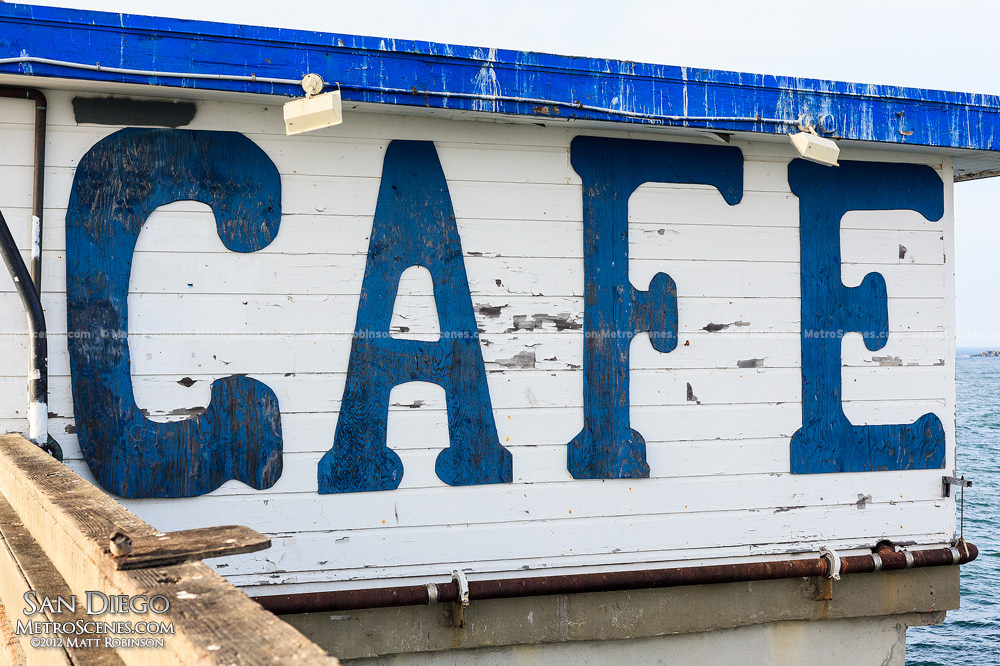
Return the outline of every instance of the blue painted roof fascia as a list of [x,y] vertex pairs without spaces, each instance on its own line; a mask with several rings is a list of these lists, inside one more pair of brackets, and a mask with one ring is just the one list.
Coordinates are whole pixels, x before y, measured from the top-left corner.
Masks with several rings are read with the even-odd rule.
[[[1000,150],[1000,97],[985,95],[763,75],[400,40],[16,4],[0,3],[0,58],[30,56],[140,70],[225,74],[294,79],[313,71],[342,86],[344,100],[542,117],[575,118],[630,123],[706,127],[722,131],[747,131],[783,134],[789,127],[750,121],[683,122],[624,116],[620,112],[633,114],[796,119],[807,112],[817,118],[830,115],[835,136],[845,139],[992,151]],[[0,72],[61,78],[285,95],[301,95],[297,85],[141,76],[70,69],[56,65],[0,64]],[[511,99],[552,100],[556,105]],[[606,108],[614,111],[590,110],[577,105]]]

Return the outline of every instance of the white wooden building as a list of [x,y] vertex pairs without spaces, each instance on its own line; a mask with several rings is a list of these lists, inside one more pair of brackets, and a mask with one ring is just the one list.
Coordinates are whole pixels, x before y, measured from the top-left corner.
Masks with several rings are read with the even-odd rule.
[[[426,663],[545,661],[654,663],[665,655],[723,663],[741,645],[741,663],[901,663],[905,625],[938,622],[958,601],[957,566],[843,576],[830,599],[803,592],[813,578],[559,596],[471,602],[457,630],[430,607],[329,611],[324,594],[449,582],[458,570],[471,581],[817,559],[820,548],[867,558],[880,540],[914,551],[954,552],[956,505],[941,483],[955,471],[954,182],[996,170],[1000,100],[981,96],[759,76],[430,44],[1,4],[0,84],[42,90],[47,103],[41,297],[48,329],[48,431],[60,445],[67,465],[107,489],[143,519],[166,530],[241,523],[272,536],[271,549],[218,561],[217,570],[254,597],[295,595],[303,612],[290,620],[338,656]],[[34,105],[0,97],[0,208],[26,260],[32,248]],[[0,278],[0,429],[28,432],[29,331],[14,282]],[[286,137],[281,107],[310,71],[342,91],[343,124]],[[840,167],[803,163],[787,135],[806,129],[838,143]],[[201,469],[223,459],[239,473]],[[385,427],[378,397],[389,382]],[[541,616],[536,634],[516,622]],[[226,215],[238,221],[220,238]]]

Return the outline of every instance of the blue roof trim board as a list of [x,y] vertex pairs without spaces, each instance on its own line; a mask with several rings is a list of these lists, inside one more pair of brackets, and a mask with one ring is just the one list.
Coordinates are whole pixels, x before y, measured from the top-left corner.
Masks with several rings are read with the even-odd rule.
[[[0,3],[0,59],[24,57],[45,58],[107,68],[261,77],[285,79],[286,83],[169,77],[86,70],[36,62],[0,64],[0,73],[299,96],[302,88],[290,82],[315,71],[327,81],[340,83],[344,100],[529,116],[542,116],[783,134],[790,128],[773,120],[794,120],[809,113],[837,138],[984,151],[1000,151],[1000,98],[993,96],[741,73],[409,41],[5,3]],[[980,166],[1000,167],[996,155]]]

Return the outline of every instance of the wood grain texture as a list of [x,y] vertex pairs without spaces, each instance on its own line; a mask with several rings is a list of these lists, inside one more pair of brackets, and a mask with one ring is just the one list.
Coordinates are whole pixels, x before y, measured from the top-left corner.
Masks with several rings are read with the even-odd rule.
[[802,315],[802,384],[803,426],[791,439],[791,472],[801,474],[941,468],[945,466],[945,432],[940,417],[929,412],[910,424],[852,425],[842,410],[841,341],[846,331],[860,333],[869,351],[882,350],[889,336],[886,280],[881,273],[868,273],[857,287],[845,287],[841,274],[840,218],[850,210],[912,209],[929,219],[939,219],[944,215],[943,182],[933,170],[919,165],[896,165],[847,161],[833,171],[801,159],[789,164],[789,183],[800,199],[800,212]]
[[130,540],[131,550],[128,554],[115,557],[114,561],[118,570],[146,568],[241,554],[265,550],[271,546],[270,539],[247,527],[232,525],[158,533],[153,535],[140,535]]
[[[39,544],[31,535],[9,503],[0,495],[0,572],[0,581],[0,607],[9,610],[12,626],[16,627],[18,619],[24,623],[39,621],[60,622],[94,621],[94,617],[86,615],[84,603],[80,603],[74,611],[53,612],[51,608],[42,606],[42,616],[26,617],[21,611],[27,608],[23,594],[34,590],[36,600],[44,597],[70,599],[74,593]],[[42,649],[31,646],[31,634],[19,634],[21,658],[29,657],[31,666],[38,664],[72,664],[76,666],[121,666],[123,662],[113,649],[102,644],[105,634],[95,633],[81,638],[96,638],[98,643],[84,647],[73,645],[65,636],[63,646]]]
[[[720,132],[751,131],[755,137],[783,139],[789,129],[788,122],[760,122],[764,117],[793,122],[803,114],[823,112],[817,120],[843,138],[865,144],[926,146],[940,154],[955,148],[965,171],[988,171],[990,151],[995,150],[1000,99],[983,95],[772,76],[621,61],[336,34],[21,5],[0,5],[0,20],[9,39],[0,52],[7,56],[20,56],[26,43],[33,55],[79,62],[101,62],[105,70],[72,69],[49,63],[5,64],[3,71],[42,77],[59,77],[104,86],[114,83],[152,84],[180,97],[187,91],[232,91],[278,96],[299,94],[300,75],[318,68],[329,81],[339,81],[346,101],[377,104],[387,111],[450,114],[538,126],[537,133],[565,120],[617,122],[618,127],[639,131],[647,127],[698,134],[692,126]],[[154,71],[242,74],[244,79],[163,77],[117,71],[115,67]],[[122,43],[153,45],[133,52],[121,48]],[[267,77],[286,79],[285,83],[268,82]]]
[[[450,485],[472,485],[511,482],[511,454],[499,443],[462,253],[446,181],[432,143],[396,141],[387,149],[360,299],[357,321],[333,447],[320,461],[317,474],[320,494],[396,489],[405,470],[397,454],[385,445],[390,392],[395,385],[411,382],[432,382],[444,388],[447,402],[449,445],[439,454],[435,468],[440,479]],[[408,267],[425,266],[433,279],[435,309],[441,330],[434,342],[393,339],[389,330],[400,277]]]
[[630,426],[630,347],[636,335],[645,334],[653,349],[664,355],[676,349],[678,333],[677,284],[668,274],[659,271],[648,280],[649,290],[637,289],[630,283],[628,201],[634,191],[647,181],[710,185],[716,187],[728,203],[735,206],[742,197],[742,153],[736,148],[708,147],[660,142],[621,141],[594,137],[575,137],[570,149],[572,165],[583,181],[584,257],[585,303],[583,327],[585,336],[583,363],[584,385],[584,429],[567,444],[567,467],[575,479],[620,479],[649,477],[645,441],[641,433]]
[[109,552],[107,537],[115,527],[138,537],[156,536],[159,532],[21,436],[0,435],[0,490],[25,530],[38,543],[35,552],[44,552],[71,592],[82,598],[86,590],[100,590],[110,594],[164,595],[170,603],[169,615],[127,613],[118,617],[127,620],[167,620],[173,622],[175,634],[166,637],[163,649],[119,650],[117,655],[127,664],[234,664],[250,666],[284,664],[337,664],[336,660],[288,625],[268,613],[200,562],[132,570],[119,570]]
[[77,332],[69,344],[79,442],[102,487],[122,497],[180,497],[203,494],[234,478],[257,488],[267,488],[281,475],[281,434],[278,401],[266,384],[234,374],[212,382],[212,405],[201,416],[178,422],[157,425],[144,417],[134,404],[127,343],[127,296],[134,244],[148,215],[159,205],[179,199],[196,199],[215,209],[220,238],[232,251],[248,253],[268,244],[277,232],[280,218],[280,183],[271,163],[260,150],[237,133],[134,129],[117,132],[90,149],[77,168],[67,216],[67,293],[69,328]]
[[17,636],[15,633],[15,626],[11,623],[3,605],[4,604],[0,604],[0,650],[2,650],[2,654],[0,654],[0,662],[7,666],[26,666],[26,660]]
[[[200,100],[192,129],[240,131],[261,148],[279,172],[282,188],[281,228],[270,244],[251,254],[232,253],[220,240],[214,214],[203,202],[176,201],[152,212],[136,240],[128,299],[130,369],[136,405],[155,423],[190,418],[210,405],[213,380],[240,373],[271,386],[281,409],[284,472],[266,491],[232,480],[197,500],[125,500],[125,505],[164,529],[193,529],[213,523],[244,523],[269,534],[275,545],[260,553],[208,561],[247,589],[288,592],[377,585],[387,580],[442,580],[456,567],[491,578],[529,571],[605,571],[624,567],[774,557],[797,551],[870,546],[880,535],[927,544],[948,541],[954,529],[954,504],[941,496],[933,470],[832,475],[810,492],[816,474],[790,480],[790,438],[802,425],[799,201],[787,183],[791,145],[732,139],[743,154],[743,201],[731,207],[713,186],[645,183],[628,197],[629,283],[645,291],[654,275],[665,272],[677,283],[678,345],[669,355],[658,352],[640,334],[630,347],[630,424],[645,437],[648,480],[574,481],[566,468],[566,443],[583,429],[584,269],[583,182],[570,165],[570,144],[581,128],[459,121],[422,116],[350,112],[344,125],[306,137],[284,138],[279,107]],[[436,475],[436,456],[449,445],[447,397],[438,384],[401,383],[390,392],[385,441],[406,467],[396,491],[320,496],[316,471],[336,432],[386,148],[394,140],[433,141],[451,195],[499,442],[513,455],[510,486],[448,487]],[[946,468],[954,465],[953,267],[950,163],[947,157],[843,146],[843,159],[933,167],[945,184],[945,215],[933,221],[914,211],[854,211],[841,219],[842,283],[849,288],[874,271],[885,276],[889,336],[883,349],[870,351],[859,334],[847,333],[840,343],[843,411],[853,425],[909,424],[928,412],[940,417],[946,433]],[[116,129],[74,125],[69,93],[53,90],[50,97],[44,303],[50,328],[51,425],[74,471],[92,478],[79,449],[69,376],[63,228],[74,169],[89,148]],[[0,156],[0,173],[11,186],[0,192],[0,203],[24,252],[30,247],[30,115],[0,99],[0,137],[12,148]],[[23,315],[12,286],[0,281],[0,429],[25,430],[23,368],[27,367]],[[438,307],[423,283],[401,278],[389,333],[419,335],[433,333]],[[619,140],[663,138],[608,127],[586,133]]]

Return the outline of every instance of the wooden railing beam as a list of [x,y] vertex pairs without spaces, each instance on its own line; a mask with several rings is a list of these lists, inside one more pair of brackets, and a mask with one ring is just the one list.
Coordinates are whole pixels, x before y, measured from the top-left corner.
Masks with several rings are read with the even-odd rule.
[[[267,547],[247,528],[228,528],[209,537],[208,531],[160,532],[121,506],[117,502],[20,435],[0,435],[0,491],[21,525],[71,593],[82,599],[89,590],[122,595],[164,595],[171,605],[167,614],[119,615],[111,619],[132,621],[149,620],[172,622],[176,634],[164,636],[164,648],[120,649],[116,652],[122,663],[136,666],[210,664],[246,666],[289,666],[301,664],[337,665],[336,659],[260,606],[200,561],[165,564],[171,558],[183,560],[192,552],[228,554]],[[111,553],[109,537],[119,530],[128,535],[134,546],[131,554],[118,558]],[[28,664],[34,664],[37,650],[29,654]],[[13,613],[5,598],[9,622]],[[12,530],[0,526],[5,538]],[[166,543],[167,547],[153,547],[153,543]],[[145,568],[127,568],[134,563]]]

